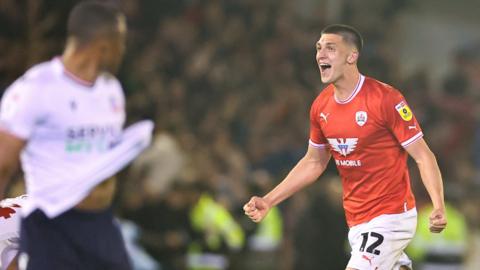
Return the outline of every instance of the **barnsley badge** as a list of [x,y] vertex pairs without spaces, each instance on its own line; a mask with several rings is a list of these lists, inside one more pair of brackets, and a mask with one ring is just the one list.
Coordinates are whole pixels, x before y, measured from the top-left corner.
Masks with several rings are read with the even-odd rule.
[[360,126],[364,126],[367,121],[367,113],[364,111],[359,111],[357,112],[356,113],[355,117],[356,123]]

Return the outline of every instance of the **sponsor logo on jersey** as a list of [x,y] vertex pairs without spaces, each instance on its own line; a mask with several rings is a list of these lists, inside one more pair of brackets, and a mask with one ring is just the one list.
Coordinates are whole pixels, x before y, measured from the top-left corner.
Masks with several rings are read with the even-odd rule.
[[327,118],[330,114],[331,113],[326,113],[326,114],[322,112],[321,112],[319,116],[321,120],[322,120],[326,121],[324,122],[327,123]]
[[369,257],[365,255],[362,255],[362,258],[368,261],[371,266],[372,264],[372,260],[374,257],[373,256]]
[[362,165],[360,160],[339,160],[335,159],[335,162],[337,166],[352,167],[360,167]]
[[118,113],[122,112],[122,106],[120,104],[114,96],[111,96],[109,100],[111,108],[114,113]]
[[4,117],[7,118],[14,116],[17,111],[19,106],[19,102],[20,98],[18,93],[14,93],[10,94],[9,95],[7,91],[7,95],[3,104],[2,103],[1,111]]
[[[345,157],[354,151],[358,142],[358,138],[327,138],[328,141],[332,149],[340,154]],[[360,160],[343,160],[335,159],[335,162],[337,166],[348,167],[358,167],[362,166],[362,164]]]
[[114,125],[87,125],[83,126],[72,126],[67,129],[66,138],[65,151],[69,153],[83,153],[100,152],[104,152],[112,148],[118,141],[121,131],[119,128]]
[[100,137],[117,136],[121,131],[114,125],[99,125],[91,124],[93,125],[76,126],[72,126],[67,129],[67,138],[71,140],[79,140],[92,139]]
[[358,111],[355,116],[355,120],[358,125],[361,126],[365,125],[365,124],[367,121],[368,117],[366,112],[364,111]]
[[75,100],[71,100],[69,104],[70,108],[71,111],[75,111],[77,108],[77,104]]
[[358,140],[358,138],[333,138],[329,138],[327,139],[333,150],[339,153],[344,156],[346,156],[352,152],[356,147]]
[[403,120],[405,121],[409,121],[412,119],[413,115],[413,114],[409,107],[406,103],[405,101],[402,101],[396,105],[395,108],[400,115]]

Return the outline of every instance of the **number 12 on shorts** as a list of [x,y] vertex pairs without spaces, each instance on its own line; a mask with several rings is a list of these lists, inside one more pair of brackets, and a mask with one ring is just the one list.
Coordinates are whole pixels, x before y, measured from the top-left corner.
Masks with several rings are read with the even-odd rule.
[[[384,239],[383,235],[380,234],[375,232],[366,232],[361,234],[363,238],[362,243],[359,250],[360,252],[364,252],[366,246],[366,252],[378,255],[380,254],[380,250],[376,249],[379,245],[383,243]],[[367,248],[366,245],[368,241],[369,236],[375,238],[375,241],[368,246]]]

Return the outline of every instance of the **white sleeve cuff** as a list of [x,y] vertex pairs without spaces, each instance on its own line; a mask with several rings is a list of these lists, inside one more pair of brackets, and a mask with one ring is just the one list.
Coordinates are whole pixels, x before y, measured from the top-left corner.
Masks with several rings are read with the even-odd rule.
[[28,129],[27,127],[22,126],[18,124],[14,126],[15,125],[10,125],[5,122],[0,121],[0,131],[2,131],[10,134],[20,138],[21,139],[25,140],[29,138],[31,133]]
[[415,135],[409,139],[401,143],[401,144],[404,148],[408,146],[413,143],[419,139],[423,137],[423,132],[420,131],[420,132]]
[[327,146],[327,144],[320,144],[313,142],[310,138],[309,142],[309,146],[310,145],[316,148],[326,148]]

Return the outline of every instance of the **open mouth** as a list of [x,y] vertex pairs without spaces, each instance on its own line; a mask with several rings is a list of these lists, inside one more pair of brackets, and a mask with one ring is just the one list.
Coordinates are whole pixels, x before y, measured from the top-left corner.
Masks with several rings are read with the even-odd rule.
[[332,65],[323,63],[319,65],[322,72],[323,72],[331,68],[331,66]]

